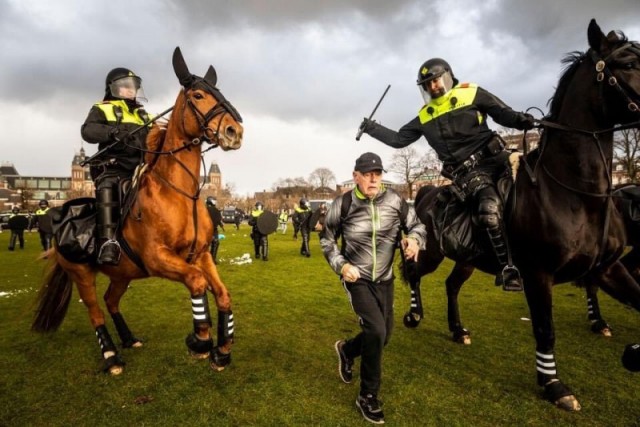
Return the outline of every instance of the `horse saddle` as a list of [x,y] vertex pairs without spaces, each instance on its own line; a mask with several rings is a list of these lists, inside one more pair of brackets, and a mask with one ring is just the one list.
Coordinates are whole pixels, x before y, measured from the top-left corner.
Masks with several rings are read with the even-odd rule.
[[[440,251],[448,258],[461,262],[470,262],[486,253],[493,257],[493,251],[486,230],[478,225],[477,216],[469,197],[463,202],[450,190],[450,186],[444,186],[428,208],[427,214],[431,221],[436,239],[439,243]],[[513,202],[509,196],[513,187],[513,180],[509,175],[499,179],[496,185],[497,191],[503,202],[503,219]]]
[[[51,227],[57,246],[57,250],[67,261],[75,263],[95,263],[97,259],[98,247],[96,240],[97,203],[95,198],[91,197],[71,199],[60,207],[50,209],[48,213],[51,217]],[[131,189],[131,180],[122,180],[119,185],[119,192],[118,196],[121,208],[120,225],[124,219],[124,207]],[[122,245],[122,239],[119,235],[118,239]]]

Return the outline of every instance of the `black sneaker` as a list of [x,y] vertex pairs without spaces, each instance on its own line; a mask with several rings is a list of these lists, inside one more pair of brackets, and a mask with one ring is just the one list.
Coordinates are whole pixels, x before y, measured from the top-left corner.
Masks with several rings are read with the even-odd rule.
[[381,408],[382,404],[375,395],[368,394],[365,396],[359,395],[356,400],[356,405],[360,410],[364,418],[368,421],[375,424],[385,424],[383,412]]
[[339,359],[338,371],[339,375],[343,382],[348,384],[351,383],[353,376],[352,367],[354,362],[353,359],[349,359],[344,352],[343,349],[345,342],[344,340],[337,340],[334,346]]

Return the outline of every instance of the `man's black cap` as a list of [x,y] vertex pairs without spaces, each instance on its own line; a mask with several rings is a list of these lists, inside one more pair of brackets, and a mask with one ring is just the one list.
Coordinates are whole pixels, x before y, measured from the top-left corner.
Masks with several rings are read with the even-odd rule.
[[354,170],[363,173],[365,173],[376,170],[380,170],[386,172],[386,170],[384,170],[382,162],[379,156],[374,153],[368,152],[363,154],[356,160]]

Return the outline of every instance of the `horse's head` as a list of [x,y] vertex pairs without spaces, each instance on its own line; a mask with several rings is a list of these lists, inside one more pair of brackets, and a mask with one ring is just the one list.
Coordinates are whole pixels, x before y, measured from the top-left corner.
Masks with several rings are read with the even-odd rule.
[[593,61],[594,73],[599,89],[602,107],[610,121],[617,123],[625,123],[634,122],[640,119],[640,43],[629,41],[621,31],[611,31],[606,37],[594,19],[592,19],[588,28],[588,39],[590,48],[587,54]]
[[242,119],[239,113],[223,95],[216,86],[217,76],[215,69],[211,65],[203,78],[190,73],[179,48],[177,46],[173,55],[173,67],[180,83],[183,87],[184,106],[182,110],[182,128],[186,136],[220,146],[224,150],[232,150],[240,148],[243,134]]

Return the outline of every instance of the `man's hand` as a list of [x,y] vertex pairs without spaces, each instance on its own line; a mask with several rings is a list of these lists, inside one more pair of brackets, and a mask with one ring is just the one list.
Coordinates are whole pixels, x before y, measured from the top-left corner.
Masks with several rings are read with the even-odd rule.
[[412,259],[417,262],[419,251],[419,246],[417,241],[413,238],[404,238],[401,242],[405,257],[408,260]]
[[341,270],[341,274],[344,280],[351,283],[355,282],[360,278],[360,274],[358,269],[354,266],[348,263],[344,264],[344,265]]
[[109,130],[108,135],[109,139],[115,142],[116,142],[120,141],[118,137],[117,136],[119,133],[120,132],[118,128],[117,127],[113,127],[113,128]]
[[522,113],[521,117],[519,120],[522,130],[530,130],[534,128],[535,126],[535,121],[534,117],[530,114],[526,113]]

